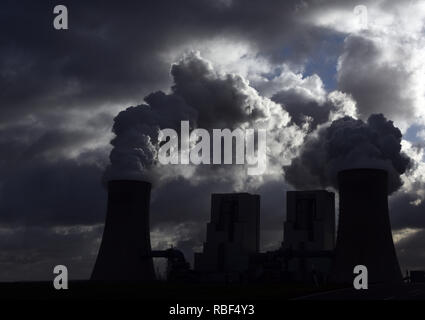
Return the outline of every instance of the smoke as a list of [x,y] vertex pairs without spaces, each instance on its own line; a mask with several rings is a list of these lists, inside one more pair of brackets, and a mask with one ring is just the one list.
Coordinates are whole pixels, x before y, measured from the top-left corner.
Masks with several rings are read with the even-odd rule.
[[285,109],[290,115],[293,122],[299,126],[303,126],[308,125],[309,131],[310,132],[314,130],[320,125],[344,116],[350,116],[357,117],[357,112],[356,105],[349,95],[347,95],[339,91],[333,91],[320,99],[315,96],[310,96],[302,93],[292,88],[288,89],[282,90],[273,95],[271,99],[276,102],[285,105]]
[[181,121],[189,121],[191,129],[202,128],[207,130],[228,128],[233,129],[262,128],[267,130],[267,148],[268,162],[266,175],[277,177],[284,173],[286,180],[296,188],[337,187],[336,175],[342,169],[366,167],[386,169],[389,174],[389,191],[394,193],[402,184],[400,177],[409,167],[410,158],[401,151],[402,132],[381,114],[370,116],[366,123],[346,115],[356,116],[355,104],[345,94],[335,91],[323,96],[323,102],[305,99],[299,94],[281,91],[272,100],[259,94],[244,77],[234,74],[217,72],[209,61],[202,58],[198,52],[191,52],[171,67],[171,72],[174,82],[169,94],[159,91],[146,96],[144,104],[121,111],[114,120],[113,132],[117,135],[111,142],[113,148],[110,155],[110,163],[105,173],[106,180],[117,179],[138,179],[154,182],[181,177],[197,183],[204,181],[227,181],[235,190],[262,185],[262,177],[247,177],[242,166],[224,166],[162,165],[158,163],[159,133],[161,129],[170,128],[180,132]]
[[110,165],[106,168],[104,180],[122,179],[145,180],[150,181],[155,179],[155,174],[151,169],[156,165],[157,153],[159,148],[158,137],[161,128],[171,128],[176,129],[180,127],[180,120],[185,119],[195,122],[196,116],[196,111],[186,105],[183,99],[175,95],[167,95],[162,92],[155,92],[146,97],[145,100],[148,104],[144,104],[137,106],[132,106],[121,112],[114,119],[114,124],[112,130],[116,136],[111,142],[113,148],[110,154]]
[[354,168],[377,168],[387,170],[389,179],[389,194],[401,188],[402,182],[400,176],[410,167],[411,159],[401,151],[401,143],[402,135],[399,129],[394,126],[392,121],[387,120],[382,114],[375,114],[370,116],[366,122],[349,117],[341,118],[332,122],[330,126],[319,128],[317,134],[309,137],[298,155],[289,166],[284,167],[286,180],[296,188],[337,187],[337,174],[340,170]]
[[180,176],[198,181],[205,179],[212,180],[217,179],[226,180],[233,185],[244,186],[250,178],[244,172],[244,165],[228,166],[161,165],[157,159],[159,147],[158,136],[161,129],[169,128],[180,132],[181,121],[189,121],[192,130],[199,127],[210,131],[214,129],[267,129],[267,153],[271,155],[266,174],[282,175],[282,165],[289,164],[304,140],[307,130],[291,122],[291,117],[281,104],[259,94],[241,75],[217,72],[209,61],[202,58],[198,52],[191,52],[183,57],[180,61],[172,66],[171,72],[174,82],[169,94],[159,91],[146,96],[144,104],[127,108],[114,119],[113,131],[116,136],[111,142],[113,148],[110,154],[110,163],[105,173],[104,180],[121,179],[139,179],[153,182],[167,178],[176,179]]

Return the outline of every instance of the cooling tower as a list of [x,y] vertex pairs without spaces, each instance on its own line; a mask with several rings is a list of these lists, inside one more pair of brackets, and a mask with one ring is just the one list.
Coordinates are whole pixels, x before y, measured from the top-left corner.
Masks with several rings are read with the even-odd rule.
[[392,238],[388,207],[388,192],[387,171],[378,169],[353,169],[341,171],[338,175],[340,212],[339,225],[332,278],[332,282],[345,283],[352,283],[355,276],[352,271],[356,265],[365,265],[368,270],[369,283],[382,283],[397,282],[402,280],[401,272],[396,255]]
[[151,254],[149,219],[150,196],[151,184],[143,181],[117,180],[108,182],[108,204],[106,221],[102,241],[95,266],[92,275],[92,280],[109,281],[150,281],[155,280],[155,276]]

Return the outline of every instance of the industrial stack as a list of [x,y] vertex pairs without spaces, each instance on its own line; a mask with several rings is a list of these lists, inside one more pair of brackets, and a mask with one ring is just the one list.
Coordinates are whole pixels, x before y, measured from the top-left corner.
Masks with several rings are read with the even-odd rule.
[[356,265],[365,265],[368,270],[369,283],[386,283],[403,281],[392,238],[388,206],[388,179],[386,170],[374,169],[353,169],[341,171],[338,176],[340,209],[339,224],[334,264],[331,281],[339,283],[353,283],[353,270]]
[[108,181],[108,197],[107,214],[102,241],[91,279],[98,281],[155,281],[155,275],[151,251],[149,220],[149,212],[151,183],[143,181],[121,180]]

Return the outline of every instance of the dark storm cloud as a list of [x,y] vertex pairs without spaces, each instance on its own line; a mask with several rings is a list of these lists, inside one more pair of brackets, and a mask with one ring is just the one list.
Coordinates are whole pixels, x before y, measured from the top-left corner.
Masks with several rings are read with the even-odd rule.
[[346,117],[336,120],[328,127],[320,129],[317,137],[311,136],[304,145],[299,156],[292,161],[291,165],[284,168],[286,180],[297,188],[308,188],[333,186],[337,189],[337,173],[341,170],[352,168],[378,168],[387,170],[389,178],[389,192],[391,193],[397,190],[402,184],[400,177],[408,168],[410,164],[410,158],[401,151],[401,140],[402,136],[400,130],[394,126],[392,121],[387,120],[383,115],[371,115],[366,123],[361,120],[356,120],[350,117]]
[[9,139],[2,135],[0,173],[0,281],[21,280],[40,280],[51,279],[53,267],[62,263],[69,267],[70,277],[79,279],[88,277],[97,252],[97,241],[101,234],[105,215],[106,203],[106,193],[100,185],[104,167],[97,165],[103,162],[108,152],[100,150],[88,150],[80,154],[78,160],[50,159],[65,152],[71,146],[78,142],[81,132],[69,133],[49,131],[45,134],[37,132],[34,145],[26,134],[20,135],[25,138]]
[[106,193],[101,186],[101,180],[103,169],[95,165],[79,164],[74,161],[64,161],[47,163],[35,161],[23,167],[15,168],[9,172],[3,174],[0,186],[0,223],[4,225],[18,226],[47,226],[86,225],[100,223],[104,221],[106,206]]
[[[20,125],[13,125],[4,129],[0,129],[0,154],[2,155],[0,159],[0,181],[13,170],[25,169],[27,166],[33,167],[43,163],[47,166],[50,161],[60,161],[64,158],[68,158],[71,153],[77,150],[80,154],[97,153],[105,153],[100,147],[96,151],[84,150],[84,144],[96,138],[94,130],[50,128],[31,124],[24,124]],[[106,162],[106,159],[98,159],[96,162],[100,164]]]
[[364,120],[373,113],[382,113],[386,116],[391,118],[412,120],[413,115],[412,102],[412,96],[402,94],[406,89],[406,80],[409,72],[402,65],[394,66],[393,63],[382,61],[385,53],[376,43],[371,40],[361,37],[352,35],[346,38],[344,52],[340,59],[340,68],[338,74],[338,85],[340,90],[351,94],[356,101],[359,114]]
[[336,111],[337,107],[330,101],[326,101],[325,103],[320,103],[310,98],[302,96],[295,89],[289,89],[287,90],[282,90],[272,96],[272,100],[285,106],[285,110],[289,113],[294,123],[301,127],[306,122],[310,123],[310,130],[314,130],[318,125],[327,122],[332,111]]
[[25,152],[22,156],[26,159],[32,159],[37,156],[47,157],[51,154],[53,157],[64,155],[70,148],[78,146],[87,140],[90,136],[87,132],[81,131],[72,131],[60,130],[56,129],[54,130],[50,130],[45,132],[28,147]]
[[[39,2],[29,1],[7,1],[2,4],[0,36],[0,71],[0,85],[3,89],[0,98],[2,106],[1,118],[3,122],[35,109],[72,107],[79,108],[94,107],[103,103],[123,103],[140,100],[140,95],[167,83],[168,62],[163,61],[160,55],[170,49],[188,42],[215,36],[235,37],[252,41],[265,51],[275,47],[279,52],[280,43],[285,42],[289,46],[293,41],[295,57],[301,56],[302,51],[309,50],[304,43],[313,44],[316,37],[315,31],[302,28],[293,15],[302,9],[301,1],[278,1],[256,2],[232,1],[230,6],[218,4],[214,1],[187,1],[182,5],[176,1],[126,1],[116,2],[94,1],[74,1],[64,4],[68,6],[70,30],[58,31],[53,28],[53,8],[57,3],[50,1]],[[291,33],[297,27],[299,33]]]
[[53,268],[57,265],[67,265],[70,279],[85,279],[89,278],[97,253],[100,238],[103,231],[103,225],[98,226],[86,227],[57,228],[23,227],[8,229],[0,228],[0,281],[11,281],[9,280],[28,281],[53,279]]
[[414,228],[421,228],[425,229],[425,201],[417,202],[418,197],[413,194],[405,193],[400,193],[402,194],[397,194],[390,198],[390,202],[391,222],[393,229]]
[[[178,64],[173,65],[171,72],[175,83],[172,88],[174,94],[183,98],[189,106],[197,110],[197,123],[199,127],[208,129],[213,128],[235,128],[241,123],[254,120],[265,115],[254,106],[247,105],[247,94],[241,90],[244,86],[242,77],[234,75],[228,74],[223,78],[217,76],[211,66],[205,61],[195,56],[189,56]],[[251,108],[247,113],[246,108]]]
[[[88,151],[82,154],[80,159],[89,159],[83,163],[79,163],[75,160],[59,160],[52,154],[57,148],[47,149],[41,147],[37,154],[32,146],[26,148],[19,144],[8,143],[5,148],[0,147],[3,161],[0,161],[0,225],[11,226],[31,226],[72,225],[100,223],[104,218],[106,193],[100,186],[103,169],[95,163],[101,163],[102,159],[98,159],[98,152]],[[63,142],[59,134],[57,143]],[[57,159],[51,162],[45,160],[51,158]],[[102,151],[104,158],[107,153]]]
[[425,270],[425,250],[424,246],[425,240],[425,229],[422,229],[417,232],[413,234],[406,238],[402,239],[395,245],[398,257],[400,264],[404,270]]
[[193,184],[189,181],[183,178],[179,178],[154,190],[152,196],[152,221],[153,225],[170,224],[175,224],[189,222],[207,221],[209,219],[210,205],[211,202],[210,197],[211,193],[218,193],[233,192],[232,188],[223,183],[217,182],[206,182],[199,184]]

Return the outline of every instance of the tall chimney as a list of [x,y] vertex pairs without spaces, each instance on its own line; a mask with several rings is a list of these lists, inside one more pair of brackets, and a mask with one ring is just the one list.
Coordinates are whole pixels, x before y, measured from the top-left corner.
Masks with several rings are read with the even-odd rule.
[[369,283],[385,283],[402,281],[402,277],[392,238],[388,207],[388,180],[386,171],[378,169],[351,169],[339,172],[338,176],[339,190],[339,224],[333,272],[331,277],[333,282],[344,283],[352,283],[355,276],[353,272],[355,265],[363,265],[367,267]]
[[108,182],[108,204],[106,221],[102,241],[91,279],[103,281],[151,281],[155,280],[155,276],[151,251],[149,220],[150,195],[151,185],[149,182],[128,180],[115,180]]

